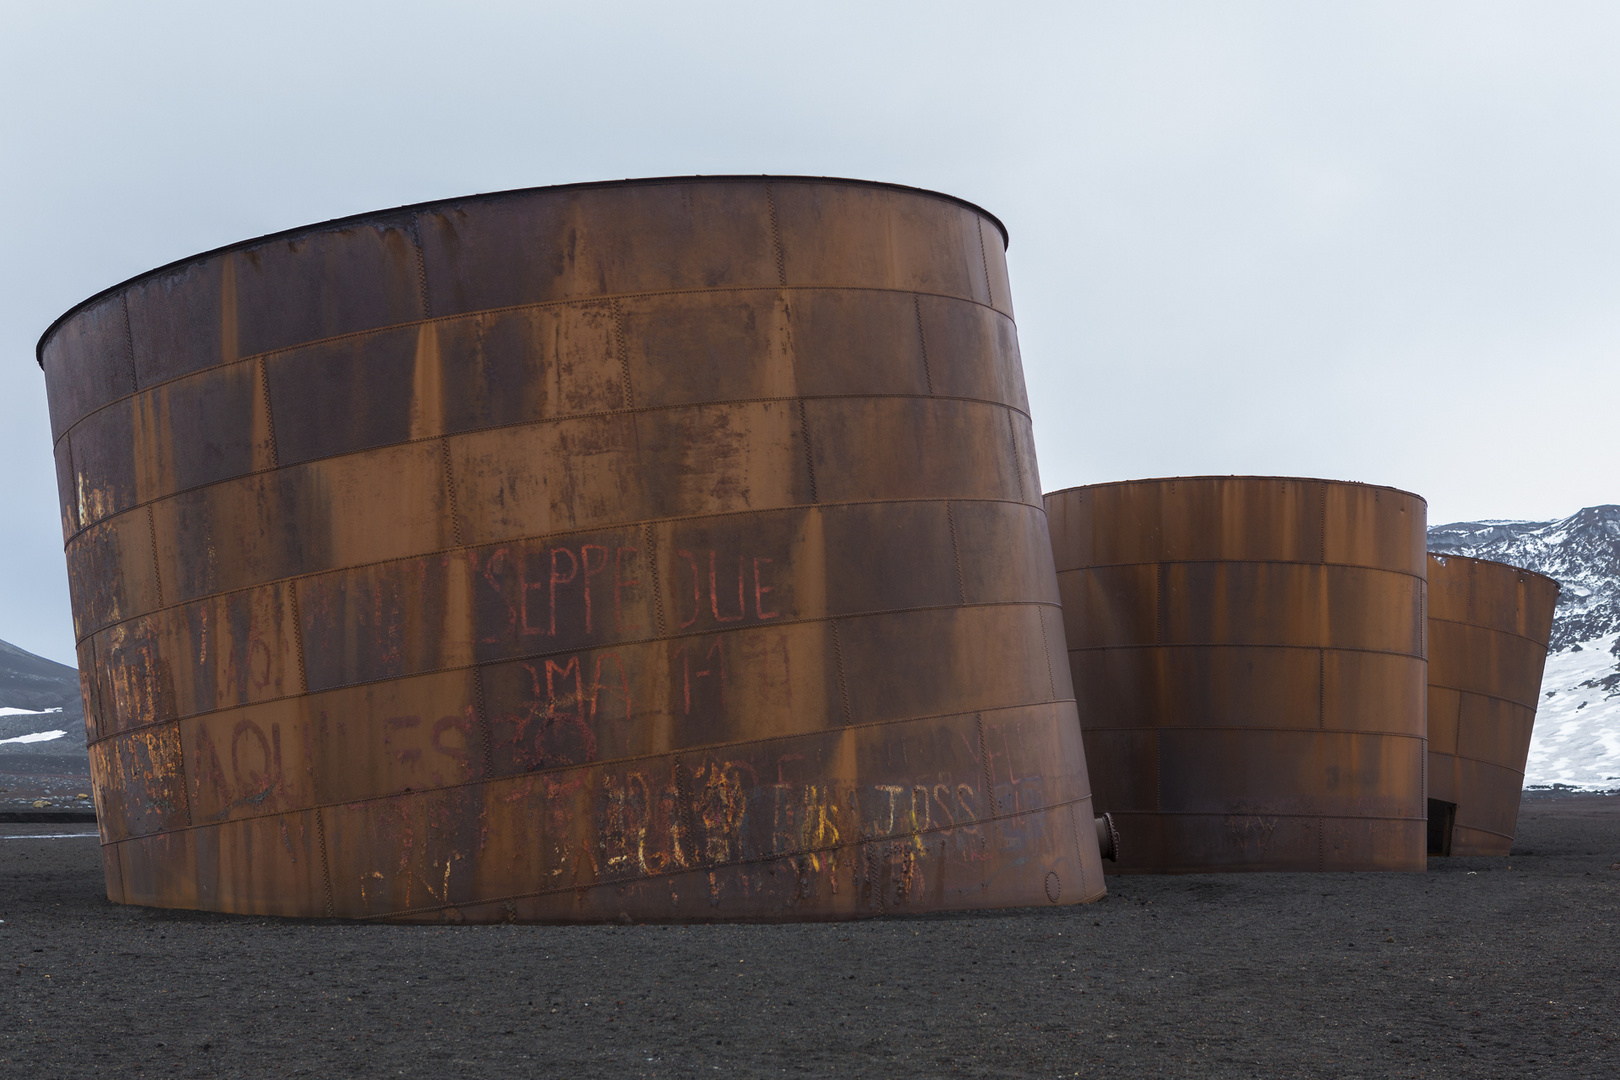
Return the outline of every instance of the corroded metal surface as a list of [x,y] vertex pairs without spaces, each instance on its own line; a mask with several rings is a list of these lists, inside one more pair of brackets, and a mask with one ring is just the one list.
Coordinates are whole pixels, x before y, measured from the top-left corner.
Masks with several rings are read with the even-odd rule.
[[1136,481],[1071,489],[1046,496],[1073,676],[1097,806],[1118,824],[1120,871],[1423,869],[1425,864],[1424,725],[1424,591],[1426,504],[1413,494],[1368,485],[1286,478],[1218,477]]
[[702,178],[539,189],[404,208],[257,240],[148,273],[80,305],[42,338],[110,897],[124,902],[242,912],[425,920],[796,919],[1091,900],[1104,891],[998,226],[980,210],[943,196],[883,185],[797,178]]
[[1430,800],[1441,804],[1437,825],[1450,821],[1451,829],[1434,854],[1469,855],[1508,855],[1514,835],[1526,762],[1559,588],[1555,580],[1522,568],[1468,557],[1429,555],[1428,779]]

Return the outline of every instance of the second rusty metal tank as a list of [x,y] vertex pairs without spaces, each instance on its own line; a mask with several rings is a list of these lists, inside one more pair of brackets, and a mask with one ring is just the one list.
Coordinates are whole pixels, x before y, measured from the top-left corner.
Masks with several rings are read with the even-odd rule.
[[1046,497],[1073,676],[1097,806],[1118,823],[1121,871],[1312,870],[1422,870],[1425,864],[1424,719],[1424,595],[1426,504],[1420,497],[1390,488],[1310,479],[1255,477],[1203,477],[1134,481],[1062,490]]
[[240,912],[423,920],[798,919],[1093,900],[1103,889],[998,223],[976,207],[925,191],[852,181],[724,176],[537,189],[405,207],[254,240],[153,271],[84,302],[42,337],[109,896],[122,902]]
[[1429,555],[1428,771],[1431,855],[1508,855],[1514,836],[1525,768],[1559,589],[1552,578],[1507,564],[1451,555]]

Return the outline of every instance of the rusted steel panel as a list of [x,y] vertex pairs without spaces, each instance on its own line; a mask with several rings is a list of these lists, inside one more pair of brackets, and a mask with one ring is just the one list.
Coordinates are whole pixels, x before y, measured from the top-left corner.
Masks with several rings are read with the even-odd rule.
[[1411,494],[1367,485],[1284,478],[1216,477],[1140,481],[1070,489],[1046,496],[1070,662],[1098,810],[1111,813],[1121,839],[1121,872],[1244,870],[1420,870],[1424,868],[1425,503]]
[[72,311],[43,338],[110,898],[124,902],[269,914],[424,920],[811,919],[1096,899],[1104,889],[998,224],[977,208],[930,193],[843,180],[717,178],[540,189],[406,208],[258,240],[152,272]]
[[1559,588],[1552,578],[1505,564],[1456,556],[1429,555],[1428,759],[1430,800],[1454,806],[1454,816],[1432,806],[1437,826],[1450,817],[1451,835],[1432,839],[1430,854],[1471,855],[1508,855],[1514,835],[1525,767]]

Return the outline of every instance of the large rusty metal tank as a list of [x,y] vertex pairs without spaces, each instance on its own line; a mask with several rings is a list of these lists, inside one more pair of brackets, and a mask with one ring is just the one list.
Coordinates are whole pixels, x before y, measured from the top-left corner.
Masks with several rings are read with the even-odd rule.
[[1428,760],[1429,854],[1434,855],[1508,855],[1514,837],[1525,768],[1559,589],[1556,580],[1519,567],[1459,556],[1430,554],[1428,565]]
[[1231,476],[1145,480],[1068,489],[1046,496],[1073,677],[1098,809],[1111,813],[1121,838],[1121,872],[1271,870],[1422,870],[1425,865],[1424,720],[1424,596],[1426,503],[1415,495],[1385,487],[1308,479]]
[[423,920],[806,919],[1093,900],[1104,892],[998,222],[979,208],[932,192],[854,181],[724,176],[534,189],[415,206],[298,229],[191,258],[120,284],[68,312],[42,337],[109,896],[128,903],[270,914]]

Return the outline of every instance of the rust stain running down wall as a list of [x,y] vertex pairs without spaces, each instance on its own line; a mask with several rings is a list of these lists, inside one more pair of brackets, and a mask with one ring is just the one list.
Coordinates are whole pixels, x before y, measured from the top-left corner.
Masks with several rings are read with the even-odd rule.
[[479,196],[364,216],[248,242],[140,276],[73,309],[42,338],[110,896],[122,902],[243,912],[423,920],[798,919],[1093,900],[1104,890],[998,224],[978,208],[934,193],[860,182],[756,177],[625,182]]
[[1508,855],[1514,835],[1524,773],[1559,588],[1555,580],[1516,566],[1458,556],[1429,556],[1428,774],[1431,822],[1430,854]]
[[1425,861],[1424,732],[1424,592],[1426,504],[1416,496],[1384,487],[1291,478],[1217,477],[1149,480],[1070,489],[1046,496],[1073,675],[1098,809],[1112,813],[1121,838],[1120,871],[1424,869]]

